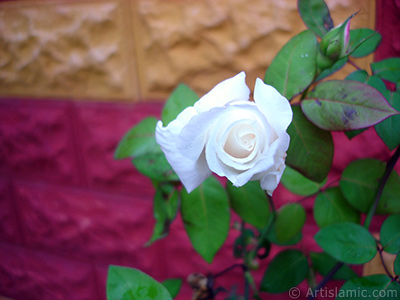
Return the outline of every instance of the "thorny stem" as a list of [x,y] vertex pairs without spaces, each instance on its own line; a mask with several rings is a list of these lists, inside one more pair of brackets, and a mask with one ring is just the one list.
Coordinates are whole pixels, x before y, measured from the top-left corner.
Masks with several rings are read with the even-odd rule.
[[[379,183],[378,188],[375,195],[375,200],[367,215],[367,217],[364,223],[364,228],[368,229],[371,223],[373,217],[375,213],[384,188],[391,172],[392,171],[400,156],[400,145],[395,152],[389,160],[386,165],[385,171]],[[322,280],[314,290],[308,298],[308,300],[314,300],[317,293],[333,276],[345,263],[338,262]],[[393,279],[393,277],[389,275],[390,273],[387,274]]]
[[349,59],[348,62],[348,63],[358,70],[363,70],[361,68],[357,66],[354,62]]
[[400,145],[387,163],[384,173],[381,179],[380,180],[378,188],[375,195],[375,199],[373,204],[368,213],[366,219],[364,223],[364,228],[368,229],[371,223],[373,217],[375,213],[384,188],[389,177],[400,156]]
[[245,293],[245,299],[248,300],[250,299],[250,287],[253,291],[254,295],[258,295],[258,290],[256,286],[253,278],[246,265],[238,263],[227,268],[213,276],[214,279],[221,276],[234,269],[234,268],[241,267],[244,273],[244,277],[245,283],[244,281]]
[[238,263],[237,264],[233,264],[233,265],[225,269],[213,276],[213,278],[216,278],[221,276],[228,272],[237,267],[241,267],[243,270],[244,271],[248,270],[247,269],[247,267],[242,264]]
[[382,265],[386,273],[392,280],[393,282],[395,279],[390,272],[387,267],[383,258],[383,249],[381,247],[377,246],[377,250],[379,254],[381,262]]
[[314,289],[313,291],[307,299],[310,300],[314,300],[317,295],[317,294],[327,283],[334,275],[344,264],[343,262],[338,262],[329,272],[320,282]]

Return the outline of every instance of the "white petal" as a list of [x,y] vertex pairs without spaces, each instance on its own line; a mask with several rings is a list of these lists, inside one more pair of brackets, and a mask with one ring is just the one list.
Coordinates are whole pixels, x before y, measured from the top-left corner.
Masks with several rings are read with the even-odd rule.
[[268,152],[264,156],[260,157],[256,164],[249,170],[238,175],[236,180],[241,186],[245,184],[249,181],[258,179],[268,173],[275,170],[275,162],[274,157],[276,152],[279,147],[279,140],[278,140],[271,144]]
[[261,186],[262,189],[267,191],[268,195],[272,196],[273,192],[277,187],[282,176],[283,175],[279,172],[271,172],[264,176],[260,182]]
[[225,80],[218,84],[209,92],[196,102],[194,106],[199,113],[204,112],[216,107],[221,107],[232,101],[245,101],[249,99],[250,90],[245,82],[246,73],[242,72],[231,78]]
[[190,159],[182,155],[178,150],[176,146],[177,144],[177,139],[176,130],[175,132],[167,128],[162,127],[162,122],[159,121],[156,128],[156,138],[157,142],[161,147],[165,155],[167,160],[178,176],[189,193],[204,181],[208,177],[212,174],[208,166],[204,154],[199,157],[195,160]]
[[[175,136],[178,136],[182,130],[192,118],[198,114],[194,107],[190,106],[185,109],[178,115],[176,119],[170,122],[166,128],[167,129],[172,132]],[[162,124],[160,124],[160,127],[162,127]]]
[[178,136],[177,141],[177,150],[185,156],[193,160],[199,159],[198,158],[204,149],[208,133],[211,127],[215,127],[215,123],[220,119],[221,115],[225,108],[220,107],[194,116],[182,130]]
[[289,101],[284,97],[273,87],[265,84],[261,79],[257,78],[255,86],[254,97],[255,102],[260,110],[266,117],[269,123],[274,129],[279,136],[285,131],[291,122],[293,115],[291,107]]
[[274,171],[272,171],[268,173],[263,177],[262,177],[260,181],[261,187],[264,191],[265,189],[269,195],[272,196],[273,192],[277,187],[280,181],[284,171],[286,167],[284,163],[283,159],[279,167]]

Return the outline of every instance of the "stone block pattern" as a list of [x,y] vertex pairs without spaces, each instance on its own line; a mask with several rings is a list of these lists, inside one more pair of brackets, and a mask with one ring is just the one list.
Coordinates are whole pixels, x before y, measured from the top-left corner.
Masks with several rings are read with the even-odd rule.
[[13,172],[25,177],[31,178],[33,177],[51,180],[61,180],[64,182],[77,183],[78,178],[78,164],[73,162],[74,150],[74,141],[71,123],[68,118],[70,114],[71,106],[65,102],[45,101],[37,105],[28,100],[23,100],[7,99],[4,103],[0,112],[1,123],[0,134],[0,145],[3,154],[5,158],[3,166],[13,170]]
[[0,3],[0,67],[0,93],[10,95],[27,95],[90,98],[138,98],[137,89],[137,84],[134,74],[133,57],[128,55],[130,45],[125,38],[130,36],[129,28],[123,25],[126,1],[103,1],[69,1],[53,3],[46,1],[30,1],[21,2],[17,1]]
[[[56,1],[40,0],[36,1],[0,1],[0,90],[1,95],[71,98],[76,99],[127,99],[133,101],[144,99],[165,99],[180,82],[185,82],[200,94],[204,94],[217,83],[242,71],[248,72],[248,84],[252,89],[256,77],[262,77],[273,58],[287,41],[305,28],[296,10],[296,0],[201,0],[100,0]],[[352,22],[352,28],[363,27],[373,27],[374,9],[370,7],[374,0],[328,0],[328,5],[337,24],[344,21],[351,13],[361,11]]]
[[[285,43],[296,34],[306,29],[297,12],[297,1],[289,0],[276,1],[254,0],[224,0],[220,1],[208,0],[201,1],[189,0],[164,1],[160,0],[140,0],[136,2],[137,15],[134,29],[137,37],[137,46],[142,93],[146,97],[166,97],[178,82],[185,82],[200,94],[204,94],[217,83],[242,71],[248,74],[247,83],[252,90],[257,77],[263,78],[266,70],[272,60]],[[373,26],[370,19],[374,9],[368,9],[372,2],[368,0],[358,1],[332,1],[326,1],[331,10],[332,17],[337,25],[344,21],[350,14],[359,11],[357,17],[352,20],[352,28]]]

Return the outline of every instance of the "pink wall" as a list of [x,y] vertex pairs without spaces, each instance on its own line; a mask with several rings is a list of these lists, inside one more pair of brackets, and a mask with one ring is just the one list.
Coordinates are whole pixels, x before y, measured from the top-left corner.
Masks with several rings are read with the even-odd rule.
[[[179,218],[172,226],[170,236],[148,248],[141,246],[150,238],[153,224],[152,209],[153,189],[149,180],[135,171],[128,160],[116,162],[113,158],[113,151],[124,133],[143,118],[150,115],[159,116],[162,107],[161,103],[132,104],[20,99],[0,99],[0,294],[20,300],[70,300],[100,300],[105,299],[105,283],[108,264],[116,264],[139,268],[159,280],[178,276],[184,278],[192,272],[217,272],[232,264],[230,246],[236,233],[230,236],[226,246],[218,253],[212,266],[208,266],[192,249]],[[390,154],[381,141],[370,143],[378,139],[373,129],[349,142],[342,133],[333,134],[338,150],[335,155],[334,166],[337,172],[353,159],[366,156],[386,159]],[[378,53],[378,59],[400,54],[399,42],[399,21],[400,1],[377,0],[377,29],[383,34],[384,42]],[[312,236],[318,230],[310,214],[303,234],[309,236],[300,247],[304,249],[316,249]],[[281,187],[275,194],[276,199],[293,200],[292,196]],[[234,271],[219,283],[242,283],[236,280],[239,271]],[[190,288],[185,284],[179,299],[190,299]],[[289,299],[287,294],[268,299]],[[313,201],[309,201],[305,204],[310,208]]]

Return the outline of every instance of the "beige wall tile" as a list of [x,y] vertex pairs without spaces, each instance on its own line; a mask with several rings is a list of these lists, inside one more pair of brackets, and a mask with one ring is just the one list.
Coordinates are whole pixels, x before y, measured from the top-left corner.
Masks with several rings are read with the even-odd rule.
[[132,54],[132,28],[127,22],[132,16],[125,13],[130,11],[128,1],[97,0],[99,1],[22,1],[4,2],[0,4],[0,95],[7,95],[46,97],[55,97],[85,99],[138,99],[139,95],[134,58]]
[[[248,74],[247,80],[250,87],[254,85],[255,78],[264,76],[265,71],[280,48],[296,34],[305,29],[296,9],[296,0],[88,0],[62,1],[34,0],[5,2],[0,3],[0,95],[110,100],[115,99],[141,100],[165,99],[180,82],[186,82],[201,96],[217,83],[243,70]],[[336,24],[343,22],[350,14],[360,10],[359,14],[352,20],[352,28],[374,26],[374,0],[326,0]],[[364,67],[371,58],[358,62]],[[353,67],[347,67],[348,73]]]
[[[178,82],[185,82],[201,95],[205,93],[217,83],[243,70],[248,74],[247,81],[252,88],[256,77],[263,77],[266,69],[281,47],[292,37],[306,28],[297,14],[297,0],[202,0],[176,0],[172,1],[158,0],[136,0],[135,5],[135,29],[141,88],[144,98],[166,98]],[[331,0],[327,2],[336,25],[342,22],[351,14],[360,10],[359,14],[353,19],[352,28],[373,26],[374,15],[370,0]]]

